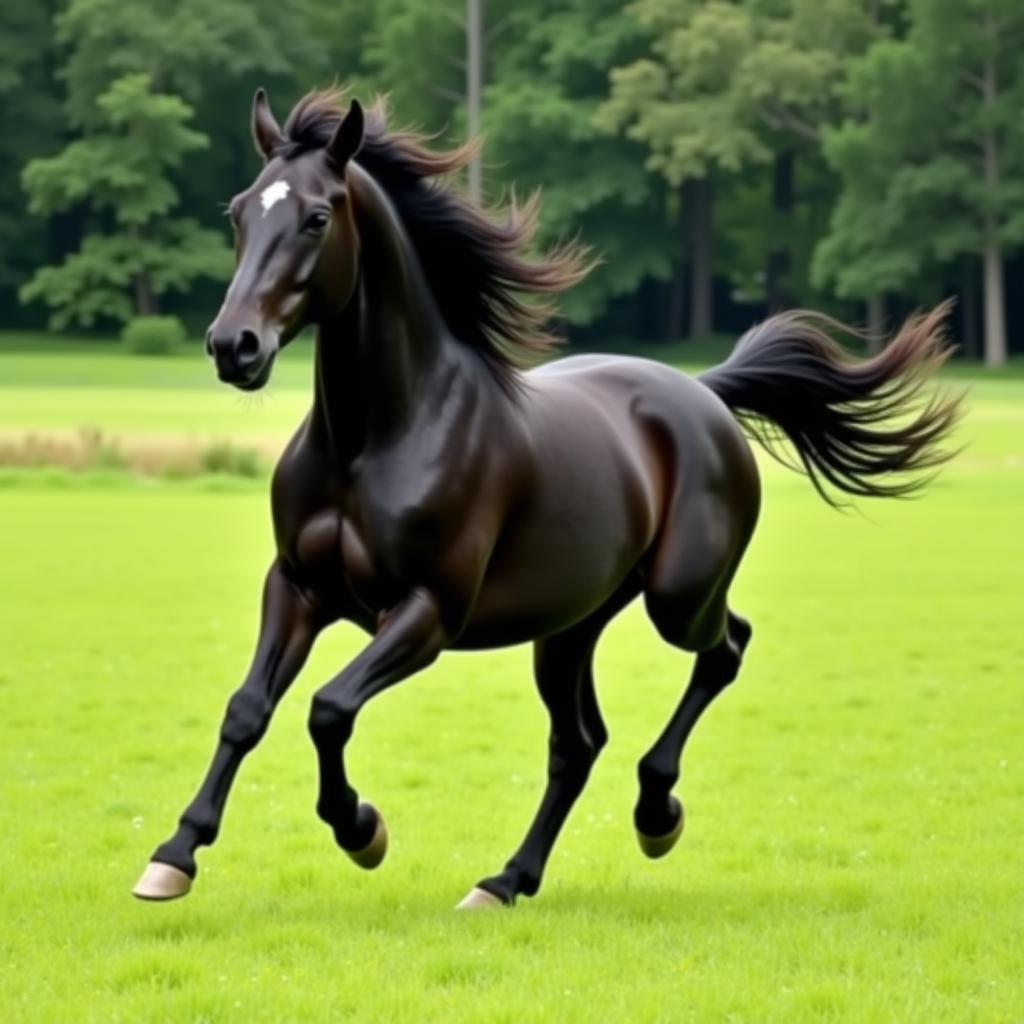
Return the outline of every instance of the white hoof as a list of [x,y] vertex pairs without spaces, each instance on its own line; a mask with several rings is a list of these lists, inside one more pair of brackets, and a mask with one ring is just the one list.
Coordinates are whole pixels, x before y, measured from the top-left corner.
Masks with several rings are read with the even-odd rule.
[[182,897],[190,891],[192,880],[186,873],[175,867],[153,860],[148,865],[133,890],[133,895],[140,899],[154,901],[164,901]]
[[501,907],[505,905],[501,899],[493,894],[483,889],[475,887],[470,892],[456,907],[457,910],[480,910]]

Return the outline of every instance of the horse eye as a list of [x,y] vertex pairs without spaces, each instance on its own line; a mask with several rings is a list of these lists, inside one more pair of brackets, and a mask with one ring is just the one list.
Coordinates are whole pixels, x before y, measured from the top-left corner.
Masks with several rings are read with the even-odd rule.
[[329,222],[329,214],[324,211],[317,211],[310,215],[303,226],[303,231],[313,235],[321,235]]

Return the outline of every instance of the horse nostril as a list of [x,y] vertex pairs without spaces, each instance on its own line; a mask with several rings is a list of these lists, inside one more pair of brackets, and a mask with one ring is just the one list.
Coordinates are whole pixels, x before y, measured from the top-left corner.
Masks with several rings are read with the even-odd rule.
[[208,357],[213,358],[214,352],[212,337],[212,330],[208,330],[205,337],[205,350]]
[[260,351],[260,343],[259,338],[255,331],[248,329],[243,329],[240,333],[236,347],[236,355],[240,362],[250,362],[258,356]]

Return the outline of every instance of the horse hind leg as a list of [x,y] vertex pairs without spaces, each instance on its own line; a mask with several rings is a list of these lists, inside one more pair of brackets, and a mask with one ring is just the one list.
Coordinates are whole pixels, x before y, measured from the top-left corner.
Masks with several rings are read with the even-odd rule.
[[726,609],[726,628],[716,644],[698,653],[688,685],[680,702],[658,739],[638,764],[639,796],[633,815],[640,849],[651,859],[662,857],[673,848],[683,831],[684,815],[682,802],[671,792],[680,777],[680,762],[685,745],[698,720],[714,700],[738,675],[744,651],[752,635],[752,628],[746,620]]
[[757,506],[748,518],[735,506],[726,507],[706,496],[684,504],[669,521],[677,525],[662,538],[653,558],[645,598],[649,616],[662,637],[676,648],[698,653],[689,684],[663,732],[638,764],[639,798],[633,815],[641,850],[653,859],[667,854],[681,836],[684,820],[682,803],[671,793],[679,778],[681,757],[686,743],[699,718],[723,689],[737,677],[744,651],[753,633],[750,624],[727,608],[727,592],[753,529]]

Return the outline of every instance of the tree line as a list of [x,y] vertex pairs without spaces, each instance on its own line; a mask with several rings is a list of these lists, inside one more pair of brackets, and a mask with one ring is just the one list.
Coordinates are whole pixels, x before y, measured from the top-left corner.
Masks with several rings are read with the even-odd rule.
[[961,345],[993,365],[1004,362],[1024,307],[1008,284],[1024,269],[1024,6],[1017,0],[405,0],[177,0],[5,0],[0,18],[0,307],[6,325],[108,330],[139,315],[170,311],[197,325],[208,315],[233,264],[222,204],[256,172],[247,111],[255,85],[267,85],[280,117],[306,89],[340,79],[365,98],[389,92],[395,119],[439,133],[439,143],[461,141],[479,120],[487,145],[471,186],[494,200],[516,190],[543,188],[542,241],[579,235],[601,259],[594,273],[563,304],[573,335],[650,340],[701,336],[740,329],[766,310],[806,304],[881,328],[910,308],[956,294]]

